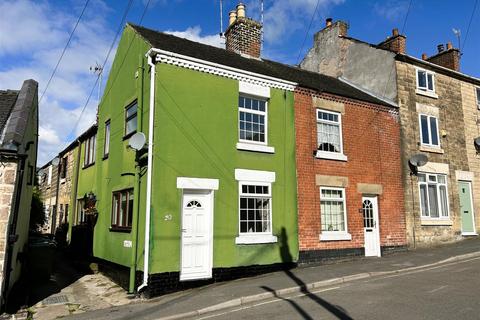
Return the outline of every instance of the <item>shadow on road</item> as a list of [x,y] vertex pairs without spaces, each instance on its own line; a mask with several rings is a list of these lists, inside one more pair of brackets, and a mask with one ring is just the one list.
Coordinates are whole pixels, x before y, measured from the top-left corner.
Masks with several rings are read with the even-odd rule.
[[[304,294],[313,301],[338,318],[338,319],[353,320],[348,314],[346,310],[339,306],[332,304],[316,295],[317,294],[312,293],[307,289],[306,285],[302,280],[292,273],[290,268],[286,268],[284,271],[286,275],[294,281],[300,288],[300,292]],[[292,257],[289,249],[286,232],[285,228],[282,228],[280,238],[280,251],[282,262],[287,264],[292,262]],[[291,299],[280,297],[275,294],[275,290],[269,287],[265,286],[260,286],[265,290],[274,293],[276,297],[287,302],[305,319],[315,319],[297,303]]]

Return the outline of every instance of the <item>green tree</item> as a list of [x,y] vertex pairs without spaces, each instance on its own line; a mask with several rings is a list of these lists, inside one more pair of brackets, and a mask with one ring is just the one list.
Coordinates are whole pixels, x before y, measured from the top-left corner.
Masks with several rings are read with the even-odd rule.
[[43,227],[47,221],[47,218],[45,214],[44,205],[38,187],[34,187],[32,195],[31,209],[30,216],[30,220],[29,227],[31,231],[36,231]]

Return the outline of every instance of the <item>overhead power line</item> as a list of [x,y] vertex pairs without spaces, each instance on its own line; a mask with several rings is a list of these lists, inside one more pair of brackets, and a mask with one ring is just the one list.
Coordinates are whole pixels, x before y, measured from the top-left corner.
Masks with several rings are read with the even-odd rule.
[[69,45],[78,26],[80,21],[83,16],[86,9],[90,1],[91,0],[87,0],[80,14],[72,31],[69,36],[68,40],[60,56],[52,73],[39,100],[39,104],[40,104],[52,80],[55,75],[58,68]]
[[461,48],[460,52],[463,52],[463,48],[464,48],[468,38],[469,32],[475,13],[478,2],[478,0],[475,0],[474,6],[472,12],[468,25],[467,30],[465,35],[465,39],[464,39],[462,48]]
[[320,0],[317,0],[310,22],[301,47],[299,51],[296,63],[298,65],[300,58],[302,52],[307,38],[309,33],[317,11]]

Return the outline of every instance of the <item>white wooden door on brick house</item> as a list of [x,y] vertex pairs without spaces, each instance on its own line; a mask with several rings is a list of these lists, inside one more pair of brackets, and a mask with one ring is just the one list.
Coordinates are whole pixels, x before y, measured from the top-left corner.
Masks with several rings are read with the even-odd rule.
[[183,191],[182,212],[182,227],[181,262],[180,281],[188,280],[205,279],[212,277],[213,251],[213,190],[190,190],[186,189]]
[[365,256],[375,256],[380,257],[381,255],[380,241],[379,224],[378,201],[376,196],[362,196],[362,208],[364,227]]

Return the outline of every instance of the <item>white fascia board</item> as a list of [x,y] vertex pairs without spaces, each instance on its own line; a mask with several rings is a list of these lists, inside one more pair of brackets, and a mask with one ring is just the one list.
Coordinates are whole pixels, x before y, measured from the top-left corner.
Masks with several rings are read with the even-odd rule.
[[177,189],[188,189],[211,190],[218,190],[219,186],[219,180],[217,179],[196,178],[182,177],[177,177]]
[[253,84],[291,91],[293,91],[298,84],[294,82],[289,81],[256,73],[223,65],[204,60],[191,57],[163,50],[155,48],[151,48],[147,54],[151,54],[153,52],[157,54],[155,58],[157,62],[165,63],[182,67],[208,73],[242,81]]
[[238,181],[262,182],[266,182],[270,183],[275,182],[276,178],[276,174],[275,172],[263,171],[256,170],[240,169],[235,169],[235,179]]

